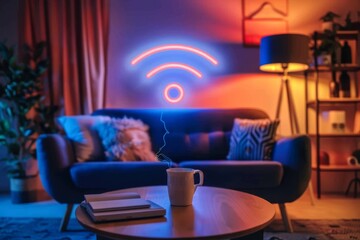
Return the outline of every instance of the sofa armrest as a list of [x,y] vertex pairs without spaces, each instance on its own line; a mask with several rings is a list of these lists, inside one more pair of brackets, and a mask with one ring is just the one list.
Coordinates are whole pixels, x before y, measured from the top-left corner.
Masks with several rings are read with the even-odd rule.
[[283,179],[278,190],[273,193],[275,194],[281,195],[286,193],[287,197],[286,202],[290,202],[295,200],[303,194],[307,187],[311,176],[311,147],[310,138],[306,135],[297,135],[299,136],[288,137],[284,137],[277,141],[274,150],[273,156],[273,160],[280,162],[283,166]]
[[79,200],[83,198],[83,193],[78,191],[71,180],[69,168],[76,162],[74,151],[70,141],[60,134],[41,134],[37,140],[36,145],[37,157],[39,165],[40,177],[45,190],[57,201],[63,203],[68,203],[79,202]]

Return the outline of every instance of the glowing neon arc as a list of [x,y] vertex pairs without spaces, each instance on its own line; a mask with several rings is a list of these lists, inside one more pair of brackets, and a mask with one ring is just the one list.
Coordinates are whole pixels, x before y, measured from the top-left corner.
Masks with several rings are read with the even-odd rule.
[[141,54],[132,60],[131,64],[134,65],[136,64],[145,58],[149,56],[157,53],[162,51],[173,50],[182,50],[192,52],[197,54],[205,58],[215,65],[219,64],[218,63],[218,61],[214,58],[208,54],[203,51],[196,48],[184,45],[163,45],[165,46],[161,46],[153,48]]
[[159,66],[150,71],[146,76],[148,78],[150,78],[159,72],[172,68],[178,69],[182,69],[192,73],[198,77],[198,78],[202,78],[202,74],[199,71],[192,67],[181,63],[168,63]]

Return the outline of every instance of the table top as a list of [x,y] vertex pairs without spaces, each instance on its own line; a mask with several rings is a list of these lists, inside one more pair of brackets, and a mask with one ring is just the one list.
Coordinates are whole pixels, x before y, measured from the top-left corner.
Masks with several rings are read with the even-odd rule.
[[271,222],[275,216],[275,210],[273,205],[265,200],[256,196],[238,191],[220,188],[200,186],[195,192],[192,205],[184,207],[175,207],[170,205],[167,188],[166,186],[152,186],[146,187],[132,188],[114,191],[112,192],[136,192],[140,194],[142,198],[150,200],[158,204],[166,209],[166,215],[163,217],[136,219],[124,221],[115,221],[104,223],[93,223],[83,208],[78,206],[76,210],[76,216],[81,225],[90,230],[103,237],[113,238],[152,239],[211,238],[231,238],[245,236],[261,230]]

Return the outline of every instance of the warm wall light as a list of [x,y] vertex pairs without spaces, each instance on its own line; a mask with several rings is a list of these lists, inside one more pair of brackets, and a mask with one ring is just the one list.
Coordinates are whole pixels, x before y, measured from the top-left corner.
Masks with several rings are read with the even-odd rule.
[[283,89],[285,88],[288,98],[289,118],[290,116],[291,131],[293,134],[295,129],[295,133],[299,133],[299,127],[293,100],[289,85],[287,76],[288,72],[294,72],[307,70],[308,68],[309,36],[298,34],[279,34],[277,35],[272,35],[262,38],[260,44],[260,70],[268,72],[278,72],[283,73],[283,79],[278,100],[276,114],[276,118],[279,118]]

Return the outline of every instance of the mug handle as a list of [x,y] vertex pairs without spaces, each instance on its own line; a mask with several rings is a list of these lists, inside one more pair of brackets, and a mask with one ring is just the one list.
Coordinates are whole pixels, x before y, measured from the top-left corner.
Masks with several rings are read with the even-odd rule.
[[199,178],[199,183],[195,184],[195,187],[194,192],[196,191],[197,187],[203,185],[204,177],[204,175],[202,171],[200,170],[194,170],[194,174],[193,172],[194,176],[197,172],[199,174],[200,180]]

